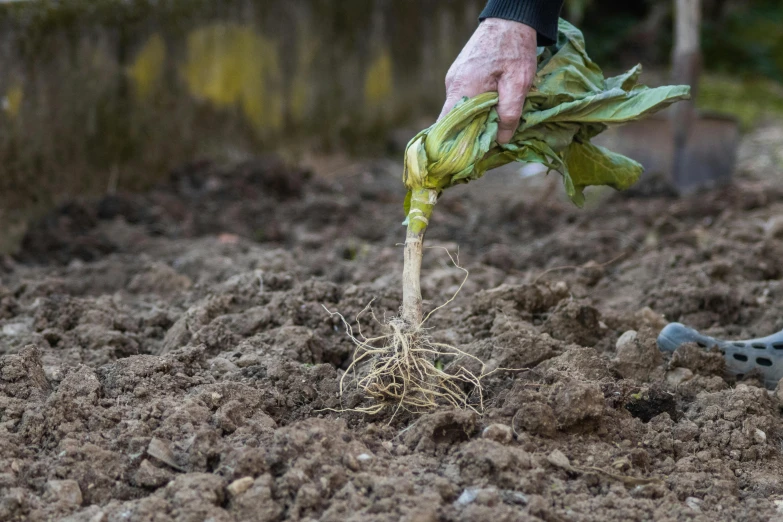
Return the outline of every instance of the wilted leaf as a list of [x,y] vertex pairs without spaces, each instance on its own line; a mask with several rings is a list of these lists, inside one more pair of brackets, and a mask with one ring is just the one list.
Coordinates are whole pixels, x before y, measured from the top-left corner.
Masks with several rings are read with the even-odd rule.
[[[606,185],[622,191],[637,181],[642,171],[641,165],[630,159],[592,144],[588,141],[611,125],[624,123],[642,118],[689,96],[689,86],[670,86],[650,88],[637,84],[642,69],[638,65],[627,72],[614,78],[605,79],[601,70],[586,54],[582,33],[568,22],[560,20],[558,41],[555,45],[539,49],[537,78],[527,97],[520,126],[509,144],[497,145],[498,116],[495,108],[498,98],[497,93],[492,92],[461,100],[441,121],[418,133],[408,145],[405,156],[404,182],[409,190],[432,189],[440,192],[451,186],[480,178],[487,171],[514,161],[539,163],[562,174],[566,192],[574,203],[581,206],[584,200],[583,188],[593,185]],[[406,198],[406,215],[408,210],[410,198]]]

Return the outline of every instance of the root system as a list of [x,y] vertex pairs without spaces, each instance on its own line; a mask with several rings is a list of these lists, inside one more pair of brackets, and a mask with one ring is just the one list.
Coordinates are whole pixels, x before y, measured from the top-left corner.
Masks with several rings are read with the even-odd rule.
[[[433,341],[424,325],[434,313],[451,303],[460,292],[468,276],[468,271],[460,266],[457,258],[447,251],[450,260],[459,269],[465,272],[465,278],[453,296],[442,305],[433,310],[418,325],[413,325],[402,317],[396,317],[381,323],[370,310],[370,304],[356,316],[357,332],[341,314],[327,310],[333,316],[339,317],[356,349],[353,360],[340,380],[340,393],[344,393],[346,377],[352,376],[356,385],[374,404],[354,410],[372,414],[379,413],[389,406],[396,411],[424,412],[443,406],[483,411],[483,391],[481,380],[487,376],[484,363],[478,358],[450,345]],[[361,316],[368,312],[373,320],[382,325],[383,335],[367,338],[361,331]],[[471,359],[479,364],[481,370],[478,375],[458,362],[465,359]],[[444,369],[447,362],[452,362],[448,370]],[[370,366],[364,374],[365,365]]]

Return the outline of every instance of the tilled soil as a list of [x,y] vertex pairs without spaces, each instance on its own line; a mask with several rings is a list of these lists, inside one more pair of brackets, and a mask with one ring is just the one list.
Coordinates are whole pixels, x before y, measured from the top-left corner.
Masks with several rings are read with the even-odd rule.
[[[783,144],[779,128],[765,128],[747,139],[742,173],[734,187],[678,200],[649,193],[636,197],[602,194],[584,211],[563,201],[556,177],[523,179],[509,170],[447,193],[436,209],[428,242],[457,251],[471,276],[456,299],[428,322],[431,336],[482,359],[493,373],[484,380],[482,413],[447,409],[417,415],[389,408],[375,417],[350,410],[371,405],[347,378],[344,395],[338,392],[353,349],[339,319],[324,308],[354,319],[370,302],[379,321],[396,313],[400,302],[402,196],[398,165],[370,161],[357,175],[325,179],[265,158],[224,167],[206,162],[183,167],[169,182],[144,195],[121,194],[67,204],[30,230],[20,255],[0,263],[0,520],[144,521],[315,520],[504,521],[771,520],[783,502],[781,399],[756,376],[727,377],[721,355],[687,345],[670,357],[659,354],[654,339],[666,321],[681,321],[713,335],[740,339],[783,329],[783,191],[778,159],[759,167],[759,157]],[[450,298],[463,278],[440,249],[425,254],[423,289],[430,310]],[[380,324],[367,314],[359,318],[366,336],[380,332]],[[443,358],[447,370],[466,362]]]

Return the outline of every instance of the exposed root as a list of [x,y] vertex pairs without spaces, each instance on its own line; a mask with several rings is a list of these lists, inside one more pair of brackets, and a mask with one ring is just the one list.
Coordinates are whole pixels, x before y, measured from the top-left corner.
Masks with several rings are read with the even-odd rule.
[[[376,404],[351,410],[372,414],[379,413],[388,407],[393,407],[395,415],[398,411],[422,412],[432,410],[439,406],[449,406],[462,409],[470,409],[480,413],[483,409],[483,391],[481,380],[487,376],[483,362],[474,356],[449,345],[432,341],[423,325],[432,314],[452,302],[463,286],[467,278],[467,271],[459,265],[457,260],[449,253],[450,260],[466,274],[465,278],[454,296],[445,303],[428,314],[421,324],[413,326],[398,316],[383,324],[384,335],[368,338],[362,335],[360,317],[371,308],[369,303],[356,317],[356,322],[359,326],[358,335],[354,334],[352,326],[341,314],[327,310],[330,315],[340,317],[349,337],[356,347],[354,359],[340,380],[340,394],[344,393],[346,376],[353,375],[357,387]],[[481,370],[478,376],[462,365],[450,373],[444,372],[440,363],[447,358],[469,358],[479,363]],[[355,370],[364,363],[370,364],[368,372],[361,378],[357,377]]]
[[[483,408],[483,393],[481,379],[486,376],[483,363],[477,358],[452,346],[431,341],[424,330],[410,328],[402,319],[394,318],[384,325],[388,333],[372,338],[354,335],[351,325],[338,312],[328,312],[342,320],[349,337],[356,346],[355,358],[340,380],[340,394],[344,393],[346,377],[350,374],[356,375],[356,367],[367,361],[371,367],[366,375],[355,380],[357,387],[377,404],[355,410],[371,414],[379,413],[388,406],[395,407],[395,414],[401,410],[416,412],[428,411],[440,406],[448,406],[480,412]],[[481,372],[478,376],[464,367],[460,367],[453,373],[445,373],[435,363],[447,357],[470,358],[480,363]]]

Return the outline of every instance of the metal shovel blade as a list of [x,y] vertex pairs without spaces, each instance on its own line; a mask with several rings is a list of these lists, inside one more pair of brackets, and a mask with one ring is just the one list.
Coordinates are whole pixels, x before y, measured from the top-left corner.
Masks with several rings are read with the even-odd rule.
[[609,129],[594,140],[595,143],[630,157],[641,163],[645,169],[645,176],[657,175],[667,179],[678,193],[685,194],[722,185],[731,181],[735,167],[740,134],[737,120],[729,116],[701,113],[691,123],[685,147],[681,151],[681,168],[674,177],[675,153],[675,140],[671,119],[665,116],[657,116]]

